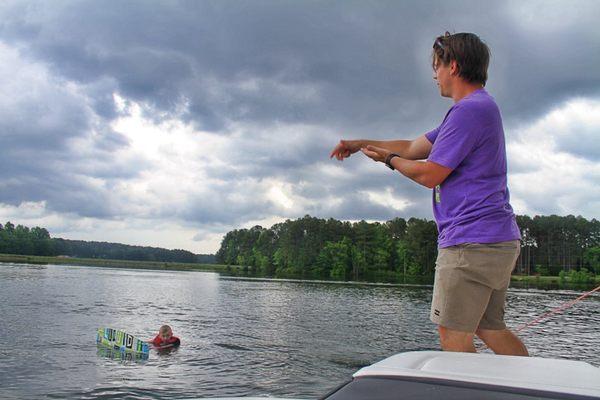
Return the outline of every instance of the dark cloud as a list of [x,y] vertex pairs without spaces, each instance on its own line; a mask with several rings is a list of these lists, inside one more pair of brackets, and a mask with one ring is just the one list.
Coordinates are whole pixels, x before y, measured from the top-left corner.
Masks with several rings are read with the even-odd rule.
[[0,76],[0,85],[5,89],[0,94],[0,146],[2,153],[0,160],[0,203],[17,206],[27,201],[44,202],[48,210],[88,217],[111,217],[119,214],[121,207],[115,206],[111,199],[110,181],[131,178],[147,165],[131,156],[124,159],[115,158],[114,152],[128,148],[128,141],[124,136],[110,129],[106,123],[98,123],[96,114],[87,105],[87,98],[68,86],[68,82],[48,75],[43,69],[23,63],[14,52],[3,47],[1,51],[5,65]]
[[[144,117],[156,122],[175,118],[230,140],[218,154],[222,162],[201,167],[210,180],[178,205],[159,207],[154,217],[177,218],[189,223],[222,226],[277,215],[294,218],[306,214],[344,219],[388,219],[397,216],[431,217],[430,192],[384,169],[374,170],[358,157],[343,163],[345,174],[329,175],[323,171],[330,151],[340,137],[414,138],[438,125],[452,102],[441,98],[433,82],[429,61],[432,40],[445,31],[475,31],[492,47],[489,88],[502,109],[507,136],[573,96],[600,97],[600,79],[597,24],[589,15],[600,12],[599,3],[578,1],[576,5],[552,3],[539,8],[515,2],[439,1],[402,2],[322,1],[121,1],[108,4],[95,1],[8,1],[0,5],[0,42],[17,51],[19,63],[36,65],[49,76],[40,77],[38,70],[13,78],[21,67],[3,73],[2,81],[16,80],[20,96],[4,93],[10,107],[0,107],[0,189],[0,202],[47,201],[49,209],[87,216],[114,217],[123,212],[125,199],[114,197],[114,187],[156,166],[138,156],[121,156],[132,144],[110,124],[126,112],[114,102],[114,94],[140,105]],[[306,209],[278,209],[260,193],[252,193],[267,179],[295,185],[291,193],[307,204]],[[597,161],[596,132],[583,132],[588,146],[580,146],[576,137],[562,137],[556,142],[562,150]],[[400,211],[373,203],[365,193],[388,188],[411,205]],[[582,7],[587,12],[560,23],[561,10]],[[529,171],[532,165],[515,159],[511,171]],[[340,198],[334,205],[322,202],[324,198]],[[73,143],[85,141],[85,152]]]
[[[507,3],[459,2],[451,6],[436,2],[403,3],[393,2],[255,2],[169,2],[149,4],[145,2],[119,2],[107,7],[96,2],[68,2],[61,5],[38,3],[36,7],[19,3],[7,11],[10,22],[3,25],[4,38],[18,42],[25,40],[28,52],[54,66],[57,72],[71,79],[89,83],[106,75],[114,78],[120,91],[129,98],[146,101],[162,110],[172,111],[183,101],[189,101],[188,117],[200,126],[219,130],[231,119],[251,121],[321,122],[347,127],[360,126],[390,128],[403,124],[418,128],[426,117],[434,121],[440,106],[432,106],[437,94],[425,75],[415,79],[427,62],[431,39],[445,29],[477,31],[491,45],[494,56],[490,84],[499,88],[499,100],[509,115],[527,115],[544,110],[549,103],[574,94],[597,93],[600,74],[588,68],[598,59],[594,52],[582,50],[592,48],[596,38],[591,26],[576,26],[555,37],[542,30],[533,31],[513,21],[520,16],[506,14]],[[308,86],[314,88],[318,97],[310,101],[298,101],[289,93]],[[238,86],[252,79],[260,80],[255,92],[242,91]],[[407,103],[416,104],[413,114],[401,115]],[[25,28],[16,14],[28,16]]]
[[[227,1],[181,2],[118,2],[110,5],[84,2],[17,2],[4,6],[0,35],[6,42],[18,45],[32,58],[49,64],[60,76],[83,83],[95,82],[110,76],[115,85],[106,91],[117,90],[125,96],[151,105],[161,112],[174,113],[183,104],[187,105],[184,116],[202,128],[217,131],[225,129],[230,121],[305,123],[317,123],[356,131],[367,128],[375,129],[374,136],[405,129],[421,131],[435,124],[444,106],[432,84],[427,66],[432,38],[444,30],[477,32],[491,45],[493,56],[490,81],[507,118],[528,118],[547,109],[552,104],[574,95],[599,94],[600,70],[589,67],[597,64],[598,56],[591,50],[597,41],[595,25],[570,26],[564,31],[533,29],[518,21],[519,9],[509,14],[509,2],[454,2],[450,5],[442,2],[327,2],[257,1],[240,3]],[[99,114],[110,116],[106,93],[102,94],[97,87],[92,92]]]
[[564,151],[572,154],[578,157],[581,157],[593,162],[600,162],[600,125],[594,125],[590,126],[580,122],[575,122],[568,128],[570,128],[568,132],[557,137],[556,140],[558,148]]
[[[175,112],[182,103],[187,104],[185,116],[204,129],[223,130],[230,121],[305,123],[329,124],[342,127],[397,126],[400,122],[420,125],[416,119],[432,109],[429,99],[435,96],[432,84],[413,78],[421,62],[427,65],[428,51],[426,47],[417,58],[414,45],[420,31],[412,26],[415,20],[429,19],[430,7],[415,2],[410,7],[383,3],[369,7],[360,3],[301,3],[289,2],[186,2],[170,3],[120,2],[107,7],[96,2],[18,3],[5,7],[0,35],[6,42],[18,45],[32,58],[49,64],[59,76],[87,84],[109,77],[114,80],[116,90],[126,97],[152,105],[162,112]],[[412,118],[399,118],[406,103],[416,104]],[[106,104],[98,101],[99,113],[106,114]],[[95,99],[108,98],[96,89],[93,93]],[[247,85],[254,85],[254,90],[248,90]],[[424,93],[415,98],[414,93]]]

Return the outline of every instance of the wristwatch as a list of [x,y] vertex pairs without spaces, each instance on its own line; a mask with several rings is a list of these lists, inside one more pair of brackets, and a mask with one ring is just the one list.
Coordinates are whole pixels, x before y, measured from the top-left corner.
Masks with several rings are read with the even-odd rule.
[[400,155],[395,153],[391,153],[386,157],[385,162],[385,163],[390,169],[394,170],[395,169],[391,164],[391,160],[395,157],[400,157]]

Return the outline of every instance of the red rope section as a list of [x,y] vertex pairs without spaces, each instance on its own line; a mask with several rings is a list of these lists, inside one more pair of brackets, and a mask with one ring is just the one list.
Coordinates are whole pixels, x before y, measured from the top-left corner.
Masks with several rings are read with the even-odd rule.
[[553,314],[558,313],[568,308],[587,297],[593,293],[600,290],[600,285],[594,289],[590,291],[583,294],[577,298],[568,302],[566,302],[559,306],[545,313],[531,321],[515,329],[515,333],[520,331],[537,323],[547,317]]

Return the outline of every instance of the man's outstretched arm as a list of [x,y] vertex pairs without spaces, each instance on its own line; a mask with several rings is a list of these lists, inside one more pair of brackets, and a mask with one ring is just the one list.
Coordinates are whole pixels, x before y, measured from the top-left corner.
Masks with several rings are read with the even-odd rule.
[[370,145],[388,150],[390,152],[395,153],[408,160],[418,160],[425,159],[429,156],[432,146],[431,142],[424,135],[414,140],[377,141],[373,140],[341,140],[331,153],[330,158],[335,157],[340,161],[363,148],[365,148]]
[[[411,160],[400,157],[393,157],[389,162],[395,169],[405,176],[418,183],[429,188],[433,188],[444,181],[452,171],[452,169],[430,161],[423,161]],[[392,152],[386,149],[369,145],[361,149],[364,154],[375,161],[381,162],[385,162],[386,159]]]
[[443,166],[430,161],[421,161],[409,160],[399,157],[395,157],[389,162],[394,168],[405,176],[420,184],[429,188],[433,188],[443,182],[452,171],[452,169]]

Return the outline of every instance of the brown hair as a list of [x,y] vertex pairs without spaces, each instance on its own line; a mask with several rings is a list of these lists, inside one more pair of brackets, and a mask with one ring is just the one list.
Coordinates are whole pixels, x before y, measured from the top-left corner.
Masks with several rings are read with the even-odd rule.
[[171,331],[171,327],[168,325],[162,325],[159,330],[160,334],[166,334],[170,332]]
[[487,45],[476,35],[472,33],[459,33],[451,34],[447,32],[442,36],[437,37],[433,45],[432,62],[432,67],[435,69],[438,63],[442,63],[446,66],[453,60],[457,62],[459,76],[471,83],[479,83],[485,86],[488,77],[487,73],[490,57],[490,51]]

